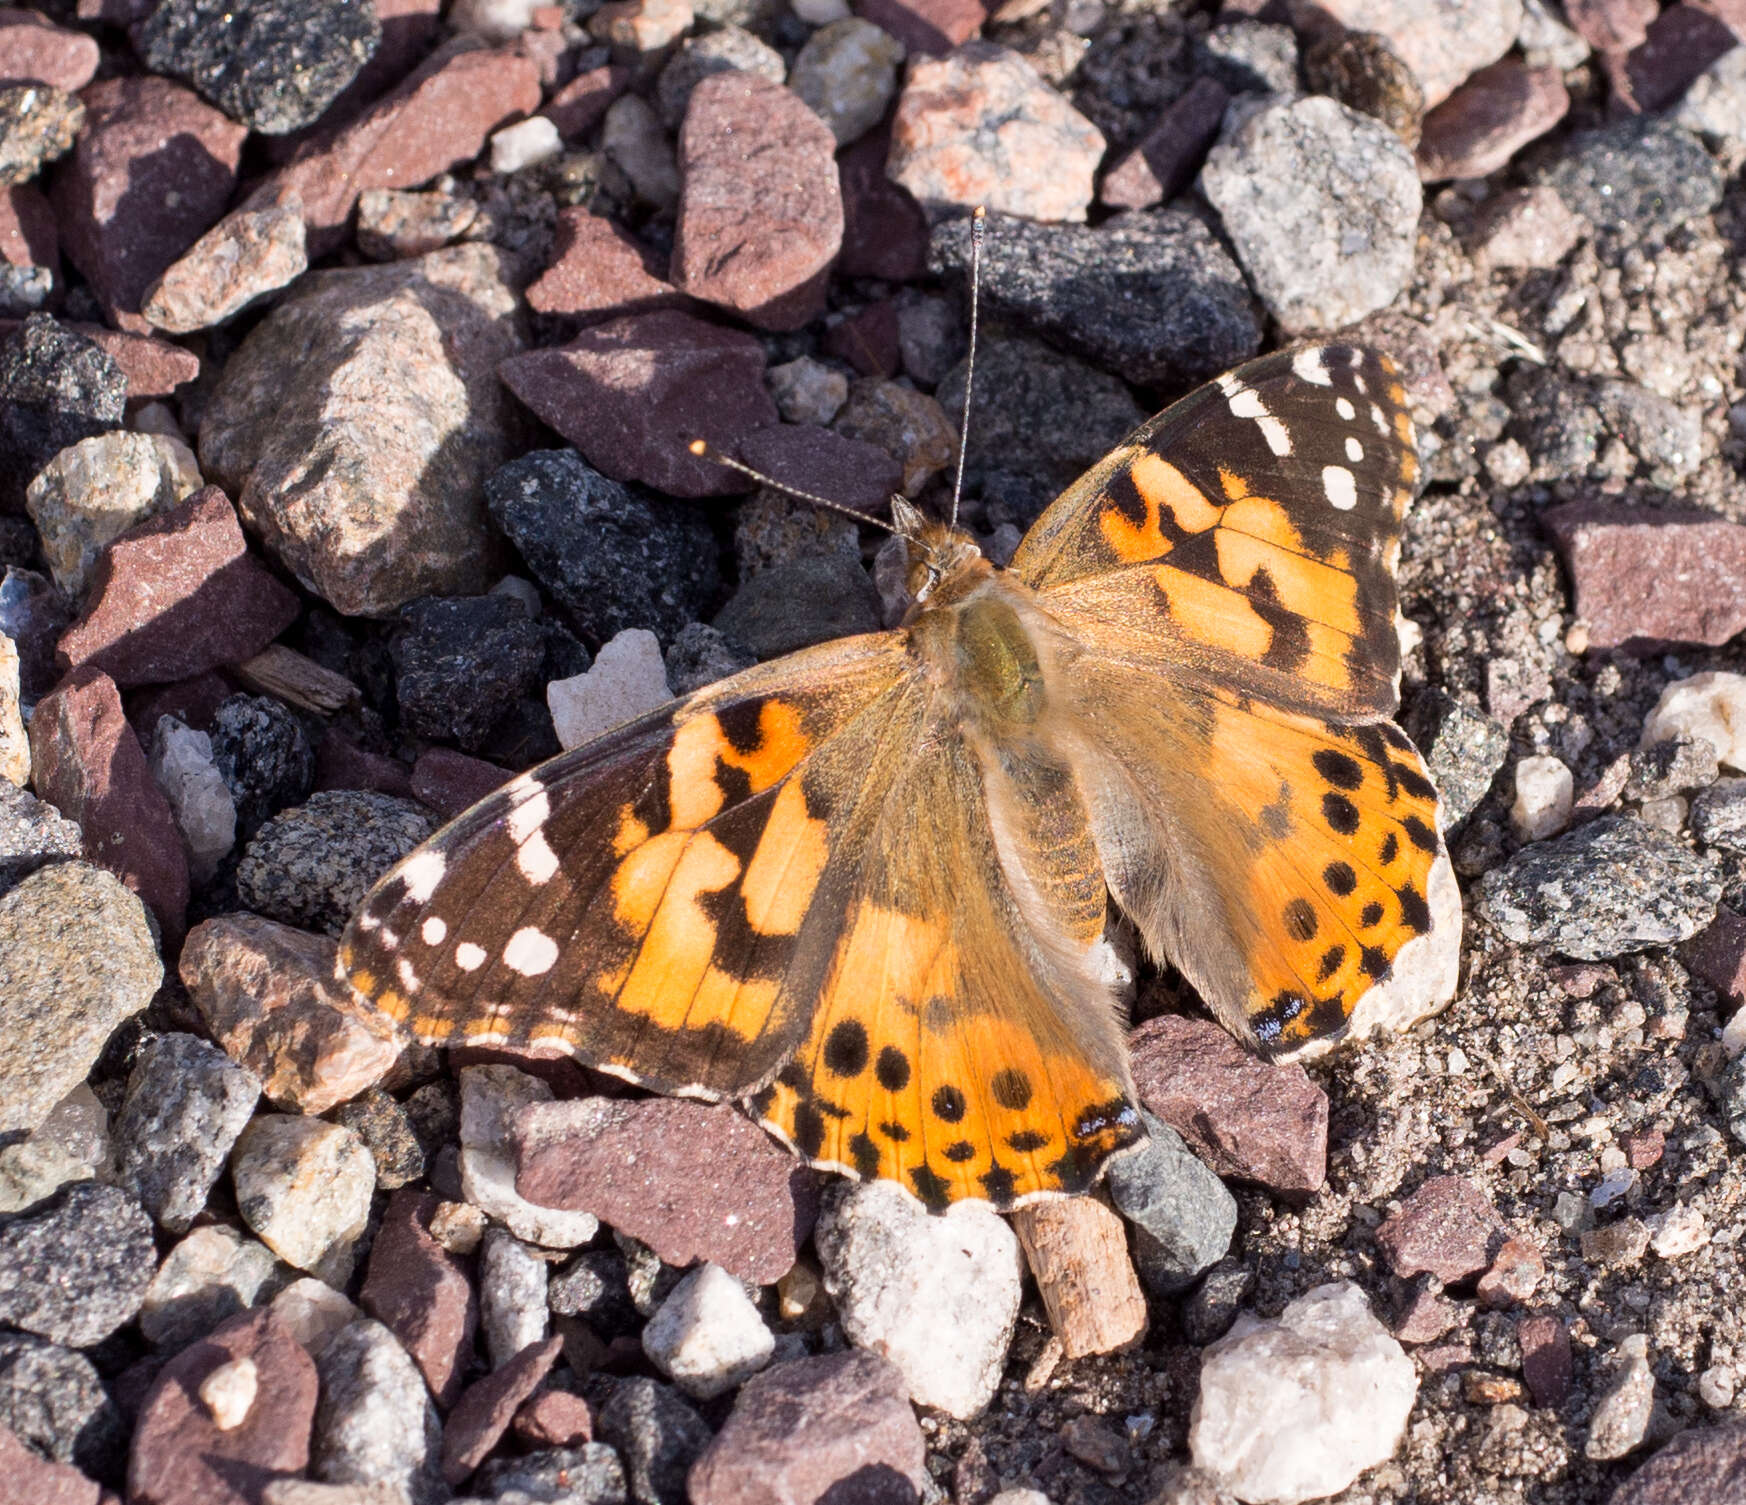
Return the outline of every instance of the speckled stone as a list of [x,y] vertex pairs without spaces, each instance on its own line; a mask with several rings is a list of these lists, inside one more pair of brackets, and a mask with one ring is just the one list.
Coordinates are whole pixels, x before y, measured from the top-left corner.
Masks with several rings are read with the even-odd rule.
[[332,1483],[394,1483],[404,1488],[412,1505],[438,1505],[448,1497],[440,1478],[441,1423],[418,1368],[390,1331],[379,1322],[365,1318],[349,1324],[328,1341],[315,1358],[321,1392],[314,1421],[310,1472],[315,1478]]
[[172,1247],[144,1295],[139,1315],[141,1334],[164,1353],[175,1353],[245,1309],[266,1303],[294,1274],[266,1246],[223,1223],[210,1223],[193,1230]]
[[45,1203],[0,1223],[0,1322],[72,1348],[98,1344],[137,1314],[158,1262],[149,1219],[135,1200],[116,1188],[88,1181],[64,1187]]
[[115,1479],[126,1448],[127,1427],[91,1361],[73,1350],[23,1334],[0,1335],[0,1425],[34,1452],[57,1462],[74,1464],[88,1475],[100,1478]]
[[46,165],[70,150],[84,121],[85,109],[75,95],[48,85],[10,83],[0,87],[0,184],[23,184],[35,177]]
[[231,1159],[238,1209],[244,1221],[281,1259],[341,1288],[349,1278],[367,1222],[374,1185],[374,1162],[358,1137],[341,1126],[299,1116],[264,1114],[252,1121],[237,1141]]
[[688,1471],[711,1443],[711,1428],[685,1398],[671,1386],[640,1376],[619,1381],[597,1414],[597,1431],[621,1456],[634,1501],[676,1505],[686,1501]]
[[121,427],[129,383],[115,360],[89,339],[44,314],[33,314],[0,340],[0,506],[13,512],[22,509],[28,484],[60,451],[82,440]]

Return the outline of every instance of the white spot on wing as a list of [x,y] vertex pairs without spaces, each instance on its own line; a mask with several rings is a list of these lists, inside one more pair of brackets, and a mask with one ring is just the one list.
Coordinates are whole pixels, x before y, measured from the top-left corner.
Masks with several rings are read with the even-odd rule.
[[534,927],[523,927],[514,934],[504,948],[502,959],[505,965],[519,974],[528,977],[537,976],[547,972],[556,961],[559,949],[555,941]]
[[1356,438],[1348,436],[1345,441],[1345,452],[1349,461],[1356,463],[1363,461],[1363,447]]
[[406,886],[407,897],[418,904],[428,901],[446,872],[446,859],[441,851],[431,848],[413,854],[402,866],[400,875]]
[[1372,402],[1370,406],[1370,415],[1372,423],[1379,433],[1386,437],[1389,432],[1388,423],[1380,407]]
[[469,972],[476,970],[486,961],[488,955],[482,948],[471,942],[462,942],[456,948],[454,957],[456,964],[462,971]]
[[1350,400],[1343,396],[1336,398],[1336,410],[1342,419],[1350,421],[1356,417],[1356,409]]
[[421,928],[421,937],[425,944],[431,946],[441,945],[447,934],[447,923],[438,916],[430,916],[425,919]]
[[410,962],[404,958],[397,960],[396,969],[403,988],[408,992],[415,992],[419,986],[419,981],[416,973]]
[[1355,479],[1351,472],[1340,466],[1327,466],[1322,469],[1323,484],[1329,502],[1338,510],[1352,510],[1357,503]]
[[1258,425],[1270,449],[1275,456],[1283,457],[1291,454],[1292,446],[1288,430],[1282,421],[1268,414],[1257,419]]
[[1239,388],[1228,395],[1228,403],[1231,413],[1236,417],[1258,419],[1268,416],[1268,412],[1259,395],[1253,389]]
[[524,879],[536,886],[546,883],[558,871],[559,863],[557,856],[541,832],[536,832],[520,846],[517,855],[517,866]]
[[1326,366],[1323,348],[1315,347],[1298,352],[1293,361],[1292,370],[1300,379],[1316,385],[1325,386],[1331,385],[1331,378]]

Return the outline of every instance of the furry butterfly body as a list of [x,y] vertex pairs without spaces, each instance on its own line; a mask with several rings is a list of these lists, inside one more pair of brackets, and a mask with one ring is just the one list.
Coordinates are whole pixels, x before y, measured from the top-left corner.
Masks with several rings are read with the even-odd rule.
[[1043,513],[1006,570],[993,568],[968,536],[899,507],[915,604],[898,629],[823,645],[747,670],[531,770],[458,818],[381,880],[342,937],[340,966],[354,989],[427,1041],[552,1043],[592,1065],[661,1091],[737,1101],[808,1160],[854,1175],[895,1179],[934,1208],[971,1197],[1001,1206],[1089,1186],[1108,1157],[1140,1138],[1104,932],[1112,899],[1155,955],[1175,963],[1228,1028],[1263,1049],[1288,1050],[1336,1035],[1367,1009],[1452,970],[1459,912],[1430,782],[1412,745],[1390,722],[1399,680],[1393,566],[1417,465],[1401,385],[1385,357],[1333,345],[1265,358],[1198,390],[1143,427]]

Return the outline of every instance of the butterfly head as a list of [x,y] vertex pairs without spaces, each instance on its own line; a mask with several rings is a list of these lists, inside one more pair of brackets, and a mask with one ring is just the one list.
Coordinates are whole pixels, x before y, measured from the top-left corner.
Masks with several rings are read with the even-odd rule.
[[932,601],[936,604],[953,599],[970,583],[990,573],[992,568],[969,533],[941,521],[930,519],[900,495],[892,498],[892,520],[896,533],[905,539],[908,549],[907,590],[917,606]]

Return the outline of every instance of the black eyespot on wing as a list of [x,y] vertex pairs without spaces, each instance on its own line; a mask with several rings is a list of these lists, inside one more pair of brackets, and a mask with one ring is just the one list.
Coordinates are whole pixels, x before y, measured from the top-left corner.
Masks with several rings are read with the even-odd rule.
[[963,1092],[955,1086],[944,1085],[936,1089],[931,1099],[932,1110],[937,1117],[946,1123],[956,1123],[962,1120],[966,1113],[967,1105]]
[[1426,898],[1410,886],[1404,885],[1395,891],[1400,903],[1403,923],[1417,934],[1428,933],[1432,927],[1432,917]]
[[1328,783],[1336,788],[1349,791],[1359,788],[1363,779],[1362,766],[1351,756],[1336,749],[1324,748],[1315,753],[1312,760],[1317,770]]
[[1378,948],[1366,946],[1360,950],[1360,967],[1364,974],[1374,980],[1380,980],[1388,973],[1390,966],[1387,956]]
[[1033,1088],[1027,1073],[1017,1069],[1005,1069],[996,1073],[991,1082],[991,1092],[997,1104],[1006,1109],[1017,1111],[1024,1109],[1032,1099]]
[[924,1163],[910,1169],[911,1183],[918,1197],[930,1212],[943,1212],[949,1204],[948,1185],[928,1164]]
[[849,1148],[856,1171],[864,1179],[871,1179],[876,1175],[880,1164],[880,1155],[877,1147],[865,1133],[857,1133],[849,1140]]
[[1008,1136],[1006,1142],[1010,1148],[1019,1153],[1032,1153],[1045,1147],[1050,1141],[1050,1135],[1034,1130],[1026,1130],[1016,1132]]
[[1380,902],[1374,900],[1367,903],[1360,913],[1359,921],[1361,928],[1371,928],[1380,923],[1384,916],[1384,909]]
[[1323,881],[1331,892],[1338,896],[1347,896],[1355,890],[1357,881],[1355,872],[1348,863],[1337,861],[1328,864],[1323,871]]
[[851,1078],[860,1075],[867,1067],[869,1055],[869,1044],[866,1029],[857,1019],[843,1019],[833,1027],[826,1039],[823,1054],[825,1068],[837,1077]]
[[910,1130],[901,1123],[886,1121],[879,1125],[879,1132],[894,1143],[906,1142],[910,1137]]
[[804,1101],[796,1104],[793,1116],[793,1131],[796,1148],[806,1158],[815,1158],[822,1148],[825,1126],[823,1117],[812,1103]]
[[1385,866],[1392,864],[1398,855],[1399,849],[1397,834],[1390,830],[1385,837],[1379,849],[1379,861]]
[[1416,769],[1398,764],[1393,764],[1394,773],[1400,784],[1408,793],[1422,800],[1431,801],[1436,800],[1436,791],[1434,785]]
[[1358,828],[1360,819],[1358,810],[1351,800],[1344,795],[1336,792],[1329,792],[1323,796],[1321,808],[1325,819],[1332,830],[1341,835],[1352,835]]
[[881,1049],[875,1063],[875,1077],[880,1086],[890,1092],[901,1092],[909,1083],[911,1072],[910,1064],[905,1054],[896,1047],[887,1045]]
[[946,1146],[942,1152],[944,1158],[954,1163],[963,1163],[974,1157],[975,1151],[974,1146],[967,1141],[960,1140]]
[[1327,950],[1320,960],[1317,981],[1325,982],[1335,974],[1344,962],[1346,951],[1344,945],[1334,945]]
[[1428,853],[1435,853],[1439,849],[1436,834],[1430,826],[1417,815],[1407,817],[1402,823],[1411,842],[1421,850]]
[[1318,921],[1313,905],[1299,896],[1288,902],[1283,911],[1283,922],[1288,934],[1298,942],[1306,942],[1314,938],[1318,928]]
[[1003,1209],[1010,1205],[1014,1194],[1014,1179],[1011,1172],[998,1165],[994,1165],[979,1177],[990,1202],[998,1209]]

